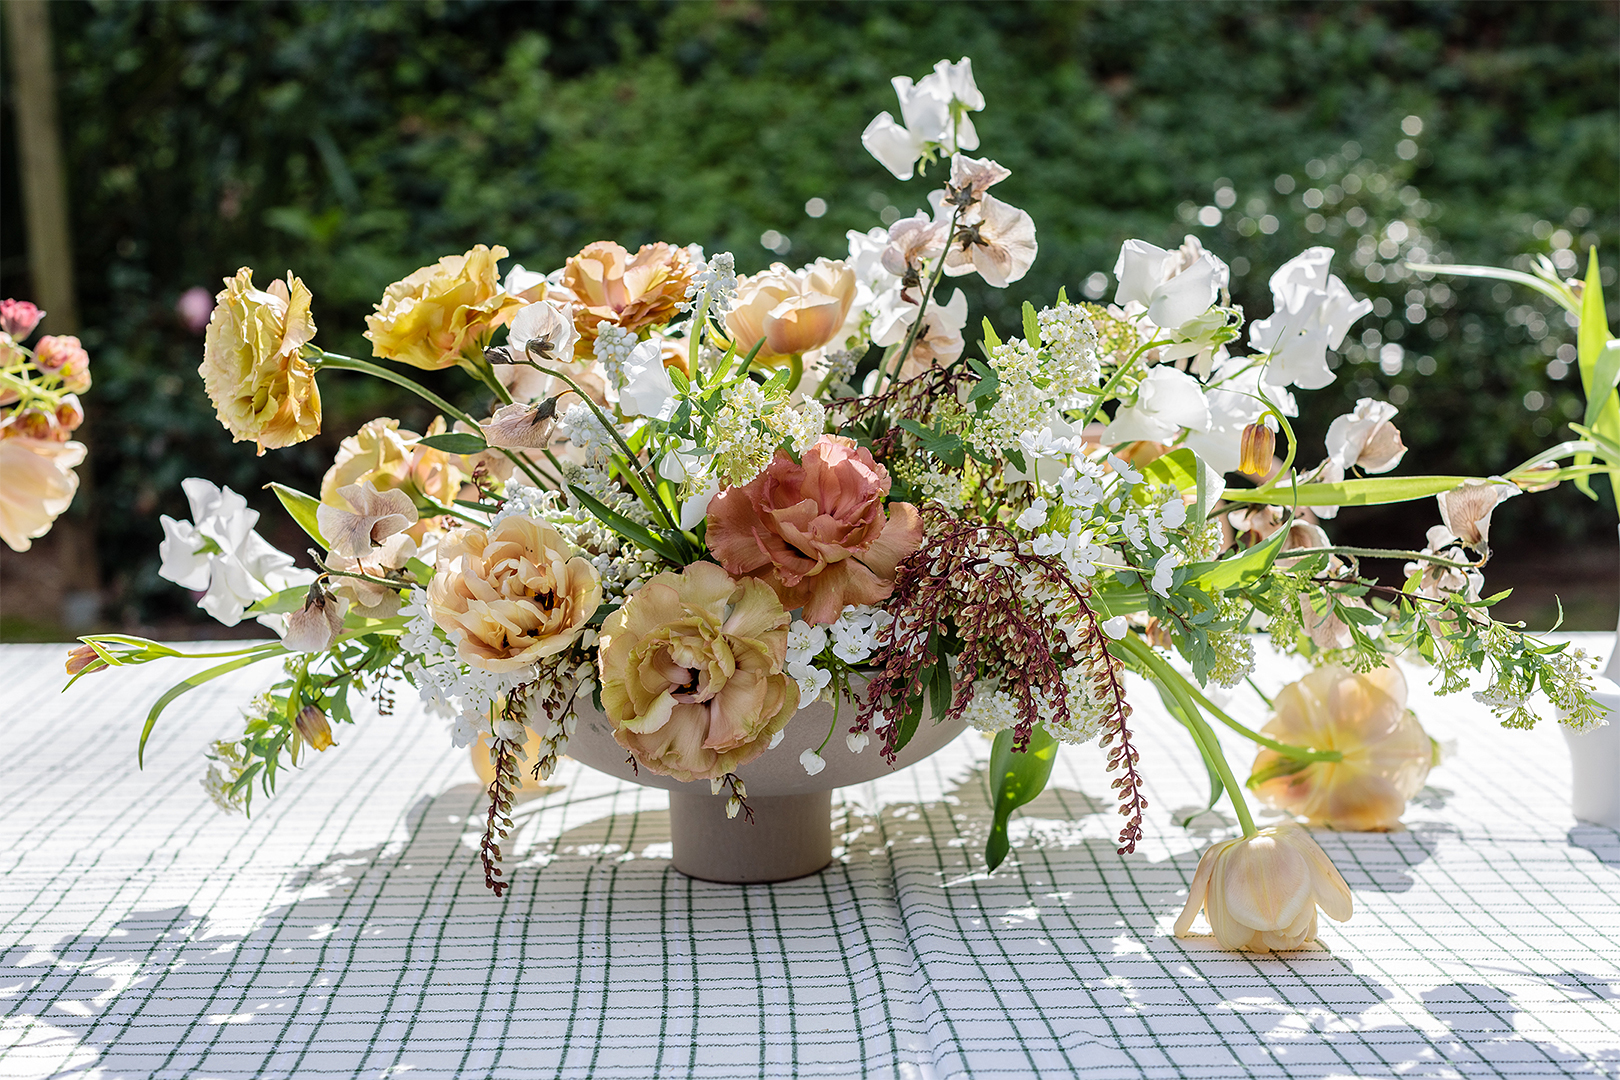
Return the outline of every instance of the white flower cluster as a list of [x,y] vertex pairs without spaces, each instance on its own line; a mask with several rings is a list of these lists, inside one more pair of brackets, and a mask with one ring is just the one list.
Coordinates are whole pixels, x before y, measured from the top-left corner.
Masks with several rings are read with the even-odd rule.
[[982,450],[989,452],[1016,445],[1021,434],[1041,428],[1052,411],[1052,396],[1036,382],[1044,376],[1039,354],[1024,339],[1012,339],[990,349],[989,361],[999,380],[999,400],[986,416],[973,426],[972,437]]
[[825,411],[820,402],[807,398],[796,406],[788,404],[785,393],[767,397],[759,383],[744,378],[726,391],[710,435],[714,456],[714,473],[734,485],[748,484],[769,464],[777,446],[786,440],[798,454],[804,452],[824,433]]
[[481,734],[494,735],[492,716],[496,703],[517,686],[534,678],[533,667],[499,674],[471,669],[460,660],[453,645],[436,631],[425,590],[413,590],[401,611],[407,622],[400,640],[403,651],[421,657],[406,663],[404,672],[416,687],[428,713],[452,720],[452,741],[457,748],[469,745]]
[[862,605],[852,605],[845,608],[836,621],[825,627],[808,624],[796,618],[790,626],[785,671],[799,683],[801,710],[822,697],[832,679],[831,671],[816,665],[830,645],[832,654],[845,664],[854,665],[868,660],[883,643],[885,633],[894,621],[893,616],[880,608]]
[[1047,374],[1051,380],[1049,390],[1061,405],[1077,398],[1084,388],[1095,386],[1100,377],[1099,340],[1095,327],[1083,308],[1071,303],[1061,302],[1038,313],[1037,320],[1043,349],[1050,361]]
[[722,252],[709,257],[701,270],[695,274],[686,293],[686,302],[679,307],[682,311],[706,306],[710,317],[720,317],[730,310],[735,300],[738,282],[733,254],[728,252]]
[[[604,322],[599,325],[598,334],[593,347],[595,358],[601,365],[609,386],[616,390],[625,386],[626,378],[624,368],[625,362],[639,342],[635,334],[612,323]],[[574,408],[587,408],[581,404]]]
[[[1027,532],[1046,528],[1032,537],[1031,550],[1042,557],[1058,556],[1076,580],[1091,578],[1111,545],[1119,549],[1123,561],[1141,565],[1145,560],[1123,558],[1127,547],[1143,552],[1151,562],[1149,588],[1167,597],[1177,567],[1182,563],[1182,552],[1173,545],[1168,531],[1180,529],[1187,523],[1186,507],[1178,491],[1169,490],[1160,502],[1151,498],[1145,506],[1132,497],[1132,489],[1143,482],[1143,476],[1112,454],[1108,459],[1109,475],[1100,463],[1076,456],[1058,480],[1056,507],[1040,496],[1014,522]],[[1058,528],[1058,521],[1066,521],[1066,527]],[[1059,505],[1066,513],[1054,513]]]
[[[1041,701],[1039,709],[1042,725],[1058,740],[1076,745],[1086,743],[1097,737],[1113,707],[1113,701],[1107,693],[1098,690],[1092,680],[1088,666],[1080,665],[1067,670],[1063,677],[1068,720],[1060,723],[1050,702]],[[974,695],[964,713],[964,719],[978,730],[991,733],[1014,727],[1019,723],[1017,703],[1013,697],[989,682],[981,682],[975,685]]]
[[[573,462],[564,461],[562,465],[562,479],[569,488],[576,487],[611,509],[639,524],[646,525],[652,521],[652,513],[646,506],[616,483],[603,468],[592,466],[581,466]],[[569,497],[572,503],[573,496],[571,491]]]
[[600,466],[605,463],[617,449],[617,443],[612,434],[593,409],[583,404],[573,404],[557,419],[556,430],[584,453],[589,463]]

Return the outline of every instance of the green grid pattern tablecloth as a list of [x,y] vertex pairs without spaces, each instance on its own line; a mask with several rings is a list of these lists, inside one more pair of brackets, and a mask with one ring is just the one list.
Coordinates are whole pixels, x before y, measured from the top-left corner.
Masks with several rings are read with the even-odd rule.
[[[1320,946],[1286,958],[1235,955],[1169,934],[1202,848],[1233,826],[1214,813],[1181,830],[1170,817],[1207,796],[1203,765],[1142,686],[1132,688],[1153,819],[1138,854],[1118,857],[1109,786],[1096,748],[1063,748],[1050,788],[1014,822],[1014,854],[995,876],[983,874],[985,741],[972,732],[921,766],[834,798],[845,846],[827,872],[794,883],[740,888],[689,881],[670,869],[666,797],[565,763],[547,793],[520,805],[507,896],[486,893],[475,853],[482,799],[466,755],[402,693],[397,716],[366,715],[246,819],[217,812],[198,785],[206,742],[232,732],[238,709],[267,677],[251,668],[186,695],[161,721],[139,774],[133,748],[142,715],[178,670],[164,665],[89,678],[63,696],[60,647],[0,648],[5,734],[0,762],[0,1076],[11,1077],[941,1077],[1611,1076],[1620,1068],[1620,835],[1569,818],[1567,753],[1557,729],[1505,732],[1465,696],[1434,702],[1415,676],[1414,704],[1433,735],[1461,744],[1393,835],[1317,834],[1356,894],[1352,922],[1324,922]],[[1269,690],[1297,672],[1274,658],[1261,668]],[[1239,695],[1233,705],[1258,716],[1257,700]]]

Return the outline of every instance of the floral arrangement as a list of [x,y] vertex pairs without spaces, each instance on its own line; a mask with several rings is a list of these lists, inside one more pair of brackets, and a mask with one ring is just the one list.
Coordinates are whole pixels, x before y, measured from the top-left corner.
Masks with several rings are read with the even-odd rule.
[[0,537],[13,551],[28,551],[33,540],[45,535],[71,503],[79,484],[74,468],[84,461],[86,446],[70,437],[86,418],[78,395],[90,390],[89,357],[76,336],[43,335],[31,349],[23,345],[47,314],[28,301],[0,300]]
[[[1507,497],[1608,469],[1595,442],[1564,443],[1501,477],[1388,476],[1405,455],[1391,404],[1367,399],[1331,425],[1320,464],[1301,467],[1294,394],[1335,380],[1330,353],[1369,309],[1332,271],[1330,248],[1308,249],[1271,276],[1272,313],[1254,321],[1230,301],[1230,268],[1193,238],[1174,250],[1131,239],[1120,250],[1112,304],[1025,300],[1017,334],[969,333],[966,298],[946,280],[975,275],[997,289],[1018,283],[1038,254],[1035,222],[994,193],[1010,172],[978,150],[972,118],[985,107],[967,58],[894,83],[902,118],[879,114],[861,141],[897,178],[930,177],[924,210],[850,238],[848,256],[739,276],[732,255],[666,244],[591,243],[551,274],[498,266],[507,249],[480,245],[391,284],[367,320],[372,360],[336,355],[318,346],[311,293],[294,275],[260,289],[244,268],[217,294],[200,371],[223,426],[261,452],[306,440],[321,429],[320,379],[360,371],[413,391],[441,413],[424,433],[379,416],[344,441],[318,492],[274,490],[317,547],[309,569],[265,543],[242,497],[199,478],[185,481],[192,521],[163,520],[162,571],[224,624],[257,617],[278,638],[210,654],[223,662],[180,683],[152,707],[141,743],[167,705],[204,680],[262,660],[282,664],[284,676],[249,708],[242,738],[214,744],[207,787],[221,806],[243,808],[307,750],[326,751],[358,694],[387,705],[398,679],[412,685],[458,745],[487,744],[492,780],[483,854],[488,885],[501,892],[500,847],[521,769],[548,777],[587,707],[600,710],[637,770],[709,784],[733,816],[753,817],[736,770],[770,751],[809,702],[843,702],[824,738],[893,760],[925,723],[962,720],[993,736],[991,868],[1007,853],[1006,816],[1045,785],[1056,743],[1102,743],[1123,817],[1118,850],[1134,850],[1146,806],[1124,672],[1145,677],[1209,762],[1212,805],[1226,793],[1244,832],[1204,856],[1178,933],[1202,907],[1228,947],[1293,948],[1315,935],[1317,909],[1347,919],[1351,895],[1316,841],[1295,824],[1259,830],[1209,724],[1230,726],[1263,748],[1251,782],[1263,799],[1310,819],[1386,828],[1430,767],[1431,745],[1409,718],[1391,655],[1422,656],[1447,693],[1486,673],[1485,698],[1510,726],[1536,723],[1529,694],[1542,691],[1574,726],[1598,721],[1586,658],[1493,620],[1481,587],[1492,512]],[[1322,527],[1341,507],[1437,498],[1439,520],[1421,551],[1335,546]],[[1264,733],[1228,715],[1207,692],[1250,676],[1258,634],[1321,669],[1284,696]],[[182,654],[140,637],[91,635],[69,657],[73,675]],[[489,408],[466,413],[411,379],[410,369],[460,371]],[[1404,583],[1382,585],[1359,560],[1406,559]],[[800,761],[814,775],[825,763],[812,749]]]

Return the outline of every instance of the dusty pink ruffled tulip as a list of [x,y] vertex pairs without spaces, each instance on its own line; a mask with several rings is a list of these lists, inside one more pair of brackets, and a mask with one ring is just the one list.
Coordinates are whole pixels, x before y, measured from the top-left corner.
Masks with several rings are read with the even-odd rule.
[[755,576],[771,585],[787,609],[802,607],[805,621],[812,624],[834,623],[846,605],[876,605],[892,593],[898,563],[922,544],[922,528],[917,509],[909,503],[889,503],[887,515],[882,504],[891,486],[887,471],[865,450],[846,437],[823,436],[804,453],[801,465],[780,449],[766,470],[749,484],[720,491],[709,506],[706,540],[712,553],[731,574]]
[[1433,762],[1432,742],[1406,705],[1407,687],[1400,670],[1386,665],[1363,675],[1332,664],[1316,670],[1280,691],[1274,699],[1274,714],[1262,732],[1280,742],[1322,750],[1339,750],[1342,761],[1297,762],[1269,749],[1259,750],[1248,783],[1262,801],[1318,824],[1341,830],[1380,831],[1396,828],[1410,798],[1423,787]]
[[0,539],[15,551],[28,551],[32,540],[47,534],[56,518],[70,505],[78,486],[78,479],[72,469],[84,460],[86,446],[79,442],[31,438],[19,435],[0,439]]
[[799,685],[784,672],[790,616],[768,587],[752,579],[735,580],[713,563],[698,562],[679,573],[665,572],[654,576],[604,622],[600,641],[601,701],[619,743],[650,771],[685,781],[720,778],[759,756],[798,710]]
[[1286,823],[1259,830],[1255,836],[1237,838],[1212,845],[1201,858],[1184,909],[1173,926],[1176,936],[1185,938],[1200,907],[1204,910],[1216,939],[1224,948],[1266,952],[1298,949],[1317,936],[1317,908],[1341,923],[1351,918],[1353,904],[1351,892],[1334,865],[1309,833],[1295,823]]
[[562,285],[577,301],[572,312],[579,335],[574,349],[582,360],[592,357],[599,326],[605,320],[631,332],[668,323],[677,315],[695,271],[690,250],[661,242],[643,245],[633,257],[622,246],[608,240],[591,243],[565,263]]

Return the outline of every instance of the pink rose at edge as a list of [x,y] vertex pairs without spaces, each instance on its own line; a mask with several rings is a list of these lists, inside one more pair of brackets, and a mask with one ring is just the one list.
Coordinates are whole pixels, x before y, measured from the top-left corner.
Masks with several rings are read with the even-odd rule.
[[712,553],[732,575],[756,577],[771,585],[787,609],[802,607],[806,623],[832,624],[847,605],[876,605],[892,593],[898,564],[922,544],[922,527],[917,509],[907,502],[890,503],[886,515],[882,504],[890,488],[890,477],[865,448],[842,436],[823,436],[803,454],[802,465],[781,449],[763,473],[749,484],[720,491],[709,508],[707,542]]

